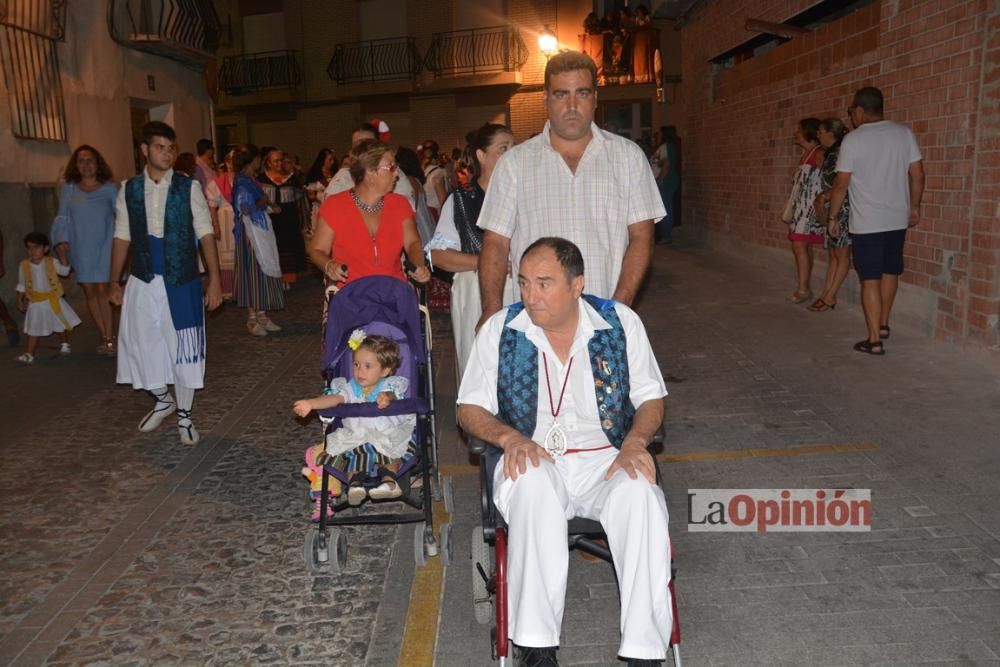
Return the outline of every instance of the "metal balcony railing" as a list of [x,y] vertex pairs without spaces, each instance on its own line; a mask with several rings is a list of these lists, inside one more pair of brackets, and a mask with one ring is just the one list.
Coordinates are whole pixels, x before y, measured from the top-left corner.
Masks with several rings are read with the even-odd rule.
[[192,66],[199,67],[213,58],[222,34],[222,28],[212,0],[108,0],[108,19],[109,31],[113,39],[122,46],[159,55]]
[[579,35],[580,50],[590,56],[598,68],[598,86],[638,84],[656,84],[658,88],[662,86],[662,64],[659,48],[660,34],[658,29],[645,27],[631,30]]
[[518,71],[527,62],[528,50],[515,27],[508,26],[489,27],[438,33],[433,34],[431,45],[424,59],[425,66],[435,77]]
[[294,51],[280,50],[225,57],[219,72],[219,89],[228,95],[241,95],[256,92],[263,89],[284,88],[293,88],[302,82],[302,73]]
[[386,39],[337,44],[327,68],[328,76],[339,84],[396,80],[415,80],[420,74],[422,67],[422,60],[413,37],[399,37]]
[[66,0],[0,0],[0,61],[7,90],[12,132],[18,138],[49,141],[66,141],[66,117],[56,41],[65,39]]

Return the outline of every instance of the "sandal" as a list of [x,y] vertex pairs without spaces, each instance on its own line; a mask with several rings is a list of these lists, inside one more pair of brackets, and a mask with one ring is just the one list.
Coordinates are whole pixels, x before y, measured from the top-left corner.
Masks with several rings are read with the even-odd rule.
[[803,291],[795,291],[793,294],[786,298],[786,302],[790,304],[800,304],[812,298],[812,293],[809,291],[801,292]]
[[882,343],[879,341],[872,342],[866,339],[854,344],[853,349],[856,351],[879,356],[885,353]]
[[818,298],[814,303],[807,307],[808,310],[815,312],[822,312],[828,310],[834,310],[837,304],[835,303],[832,304],[828,303],[821,298]]
[[889,325],[883,325],[879,327],[879,336],[880,340],[884,340],[889,339],[891,331]]

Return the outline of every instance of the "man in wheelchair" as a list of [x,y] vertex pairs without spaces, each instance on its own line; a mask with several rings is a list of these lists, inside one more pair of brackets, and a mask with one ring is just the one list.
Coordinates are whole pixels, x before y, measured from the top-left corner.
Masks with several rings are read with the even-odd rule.
[[668,585],[670,574],[668,515],[664,494],[656,482],[655,462],[646,448],[663,420],[666,389],[643,325],[634,311],[621,304],[584,294],[583,260],[579,249],[567,240],[549,237],[537,240],[523,254],[517,274],[522,301],[500,311],[485,323],[476,339],[458,394],[458,419],[466,432],[504,450],[494,474],[493,501],[510,528],[507,555],[509,637],[519,649],[522,664],[556,665],[568,572],[567,521],[576,516],[599,520],[606,532],[620,588],[621,611],[619,655],[631,665],[659,665],[666,657],[672,624]]

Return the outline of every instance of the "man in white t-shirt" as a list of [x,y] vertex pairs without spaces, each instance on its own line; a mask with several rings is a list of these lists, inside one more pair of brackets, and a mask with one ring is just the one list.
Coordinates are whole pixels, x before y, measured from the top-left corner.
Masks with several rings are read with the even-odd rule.
[[906,126],[883,119],[883,93],[875,87],[865,87],[857,91],[848,112],[855,129],[843,139],[837,165],[837,174],[831,194],[830,234],[835,236],[840,232],[837,221],[845,196],[849,194],[851,209],[849,226],[854,266],[861,282],[862,303],[868,332],[867,338],[853,345],[856,351],[878,355],[884,354],[883,341],[890,336],[889,317],[898,286],[899,275],[904,271],[903,251],[907,229],[920,222],[920,205],[924,188],[922,156],[912,131]]

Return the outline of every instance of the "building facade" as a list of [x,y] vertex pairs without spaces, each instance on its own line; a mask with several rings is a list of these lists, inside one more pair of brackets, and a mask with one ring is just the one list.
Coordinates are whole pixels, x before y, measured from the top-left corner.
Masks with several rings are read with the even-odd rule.
[[[906,269],[893,312],[932,336],[958,344],[997,350],[1000,343],[1000,100],[1000,3],[984,0],[880,0],[838,4],[805,0],[732,0],[728,2],[696,2],[685,17],[682,30],[683,84],[673,117],[684,140],[684,225],[693,225],[708,244],[765,262],[793,282],[794,268],[787,251],[786,230],[780,219],[798,156],[792,137],[799,118],[837,116],[845,121],[854,90],[869,85],[880,87],[886,96],[886,118],[904,123],[914,129],[925,160],[926,186],[920,224],[909,233],[905,254]],[[747,20],[785,24],[805,30],[788,39],[748,30]],[[812,277],[815,285],[822,280],[820,264]],[[814,11],[827,7],[826,16]],[[857,287],[853,275],[847,285]]]
[[18,262],[25,256],[21,238],[32,230],[48,233],[56,211],[56,192],[64,168],[75,146],[90,144],[104,155],[117,181],[137,173],[137,131],[147,120],[163,120],[176,128],[180,150],[193,152],[197,139],[212,136],[212,106],[203,75],[203,64],[213,58],[220,27],[209,0],[180,3],[164,0],[163,11],[148,12],[150,3],[139,0],[108,0],[101,2],[66,2],[62,0],[8,0],[0,4],[0,57],[4,68],[0,83],[0,201],[5,202],[0,224],[5,240],[4,260],[8,272],[0,281],[0,293],[11,306]]
[[[587,0],[479,0],[473,3],[450,0],[228,0],[218,3],[221,22],[232,27],[232,39],[219,50],[217,125],[220,145],[249,141],[259,145],[276,145],[298,155],[306,169],[320,147],[332,147],[341,155],[349,148],[350,134],[362,122],[377,118],[390,125],[393,143],[411,146],[433,137],[444,150],[464,145],[464,134],[488,121],[509,124],[519,142],[542,130],[545,119],[541,93],[546,56],[540,51],[538,35],[547,30],[557,37],[559,48],[581,49],[584,18],[604,5]],[[665,119],[666,101],[675,88],[652,82],[652,63],[642,84],[623,77],[601,81],[599,123],[638,140]],[[671,55],[679,51],[678,32],[660,29],[649,55],[664,42]],[[678,79],[679,58],[661,55],[670,82]]]

